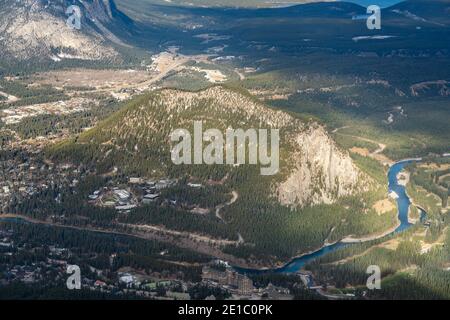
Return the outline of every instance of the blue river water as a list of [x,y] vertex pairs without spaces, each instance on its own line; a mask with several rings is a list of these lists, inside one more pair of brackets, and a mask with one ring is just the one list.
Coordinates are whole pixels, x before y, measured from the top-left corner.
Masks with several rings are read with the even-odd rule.
[[[397,176],[399,172],[401,172],[407,164],[418,160],[404,160],[396,163],[390,167],[388,174],[388,186],[389,192],[395,192],[398,196],[397,200],[398,214],[398,218],[400,221],[400,225],[391,233],[389,235],[406,230],[413,225],[408,220],[408,215],[409,207],[411,203],[404,186],[398,184]],[[240,273],[249,274],[274,273],[294,273],[300,271],[305,265],[318,258],[336,250],[352,245],[351,243],[347,243],[337,242],[337,243],[326,246],[314,252],[293,259],[282,267],[271,269],[249,269],[237,267],[232,267]],[[422,211],[422,220],[425,215]]]
[[[405,187],[398,184],[397,177],[398,173],[402,171],[405,165],[414,161],[418,161],[418,159],[414,160],[407,160],[396,163],[389,168],[388,177],[388,186],[389,192],[395,192],[398,196],[397,200],[398,212],[398,219],[400,220],[400,224],[390,235],[398,232],[402,232],[413,225],[408,222],[408,211],[411,202],[406,193]],[[339,242],[326,246],[325,246],[318,250],[293,259],[282,267],[271,269],[249,269],[237,267],[232,267],[240,273],[250,274],[273,273],[294,273],[299,271],[307,264],[315,259],[342,248],[353,245],[350,243]],[[19,218],[2,218],[2,220],[8,220],[18,222],[27,222]],[[422,211],[421,221],[425,217],[426,213]]]

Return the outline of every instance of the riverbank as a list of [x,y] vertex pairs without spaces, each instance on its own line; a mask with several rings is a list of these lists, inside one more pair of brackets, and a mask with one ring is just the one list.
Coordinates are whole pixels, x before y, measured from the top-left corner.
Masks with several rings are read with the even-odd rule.
[[398,173],[402,171],[407,163],[415,161],[419,161],[423,158],[415,158],[402,160],[390,166],[388,173],[388,183],[389,191],[397,193],[397,208],[398,212],[397,217],[397,222],[395,226],[380,234],[364,236],[366,237],[355,238],[348,236],[340,241],[330,245],[324,245],[319,250],[304,254],[294,258],[283,266],[272,269],[245,269],[237,267],[235,269],[244,273],[259,273],[263,272],[286,273],[294,273],[300,271],[305,265],[318,258],[324,255],[340,248],[354,244],[366,242],[379,239],[395,233],[403,231],[412,226],[408,220],[408,216],[410,201],[405,191],[405,187],[399,184],[397,177]]
[[29,223],[61,228],[66,228],[75,230],[93,232],[112,235],[116,235],[132,237],[147,240],[152,240],[166,243],[177,246],[181,248],[190,250],[209,256],[213,259],[220,259],[228,262],[233,265],[241,266],[244,268],[263,268],[267,266],[267,263],[263,262],[256,262],[252,263],[244,259],[236,257],[230,254],[225,253],[220,249],[220,245],[218,244],[213,245],[212,243],[202,242],[197,238],[181,237],[180,234],[169,234],[165,233],[161,230],[150,229],[144,231],[135,229],[134,232],[124,232],[108,229],[101,229],[93,226],[81,227],[57,223],[50,221],[39,220],[24,215],[16,214],[0,214],[0,220],[20,220]]
[[[332,243],[325,242],[319,249],[306,252],[292,258],[287,262],[278,261],[271,263],[267,261],[250,261],[227,254],[220,249],[220,245],[212,245],[210,243],[195,241],[193,239],[176,237],[166,233],[162,234],[157,230],[150,229],[151,232],[140,232],[143,230],[135,230],[131,233],[122,232],[113,230],[106,230],[93,227],[79,227],[63,225],[49,221],[41,221],[20,215],[12,214],[0,215],[0,218],[15,218],[22,219],[29,222],[49,225],[59,227],[73,228],[74,229],[136,237],[149,240],[155,240],[176,245],[182,248],[188,249],[219,259],[226,261],[237,270],[246,273],[270,272],[281,273],[295,273],[302,269],[304,265],[328,253],[348,245],[376,240],[387,236],[391,234],[405,230],[412,225],[408,221],[410,201],[404,189],[404,186],[398,185],[397,174],[401,171],[408,162],[417,161],[422,158],[408,159],[400,161],[391,166],[388,173],[388,178],[390,190],[395,189],[399,197],[397,200],[398,216],[398,220],[395,226],[381,233],[357,238],[349,235],[340,241]],[[232,201],[237,199],[237,194],[233,194]]]
[[342,239],[341,242],[346,244],[361,243],[367,242],[380,239],[385,237],[393,233],[401,226],[401,222],[397,218],[397,222],[395,226],[390,228],[384,232],[380,234],[372,235],[367,236],[358,238],[353,238],[352,236],[348,236]]

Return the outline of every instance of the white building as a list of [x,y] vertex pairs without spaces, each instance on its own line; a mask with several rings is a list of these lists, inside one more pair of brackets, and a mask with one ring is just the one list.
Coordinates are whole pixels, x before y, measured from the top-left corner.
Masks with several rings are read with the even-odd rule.
[[118,196],[120,201],[126,201],[130,198],[131,194],[129,192],[125,190],[122,190],[118,189],[120,190],[115,190],[114,193]]

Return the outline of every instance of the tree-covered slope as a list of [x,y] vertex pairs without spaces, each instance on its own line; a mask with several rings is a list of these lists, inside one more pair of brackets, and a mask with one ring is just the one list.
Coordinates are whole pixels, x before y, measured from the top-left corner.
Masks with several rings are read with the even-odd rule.
[[[379,215],[372,205],[386,194],[384,188],[363,172],[364,166],[356,165],[347,152],[339,149],[322,126],[315,121],[303,121],[285,112],[269,108],[245,92],[238,91],[220,86],[215,86],[199,92],[191,92],[169,89],[165,89],[145,94],[132,100],[119,111],[95,127],[74,138],[52,146],[47,151],[47,156],[54,162],[71,162],[92,168],[95,176],[109,177],[112,172],[119,177],[143,177],[149,179],[167,177],[175,179],[180,183],[163,194],[171,199],[178,199],[201,202],[203,207],[220,208],[200,218],[187,211],[165,211],[155,205],[141,207],[122,217],[118,216],[119,221],[135,224],[163,225],[167,227],[205,234],[218,234],[215,230],[221,230],[221,237],[229,233],[228,239],[236,239],[236,233],[242,237],[240,244],[221,248],[226,252],[248,259],[283,259],[318,248],[326,242],[337,241],[348,235],[361,236],[385,231],[396,223],[394,211]],[[214,127],[223,132],[228,128],[239,129],[280,129],[280,172],[272,176],[261,176],[260,165],[176,165],[172,164],[170,134],[174,129],[184,128],[193,133],[193,121],[203,121],[203,131]],[[188,180],[203,184],[205,191],[200,194],[194,193],[185,184]],[[224,194],[226,199],[235,198],[225,203],[223,199]],[[202,219],[202,224],[191,223]],[[211,195],[202,194],[208,190]]]
[[[246,94],[217,86],[198,92],[187,92],[168,89],[146,94],[131,101],[128,105],[93,129],[82,134],[75,139],[56,146],[51,150],[52,157],[59,159],[75,159],[80,162],[94,164],[99,172],[107,172],[117,167],[121,172],[149,177],[153,175],[177,177],[188,175],[206,179],[220,179],[228,173],[239,170],[235,165],[175,165],[171,160],[171,148],[175,145],[170,143],[170,133],[179,128],[186,129],[193,135],[194,121],[202,121],[203,131],[212,128],[220,129],[224,136],[227,128],[240,129],[280,129],[280,174],[274,175],[267,187],[267,193],[278,198],[281,203],[287,205],[302,205],[335,202],[339,197],[353,194],[359,185],[360,173],[347,153],[337,148],[322,126],[314,122],[305,123],[283,111],[276,111],[265,106]],[[270,138],[268,142],[270,151]],[[205,141],[203,148],[207,146]]]

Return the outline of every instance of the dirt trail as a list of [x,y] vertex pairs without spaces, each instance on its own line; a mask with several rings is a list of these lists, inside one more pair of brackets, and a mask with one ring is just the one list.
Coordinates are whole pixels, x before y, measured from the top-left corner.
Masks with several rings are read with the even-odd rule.
[[[218,205],[216,208],[215,214],[217,218],[221,220],[222,222],[227,223],[220,214],[220,211],[225,207],[231,205],[236,202],[239,196],[237,192],[236,191],[232,191],[232,199],[228,202],[224,204]],[[245,241],[241,234],[239,232],[237,233],[238,239],[237,244],[243,244]]]
[[239,77],[241,82],[242,81],[246,79],[246,78],[244,74],[237,69],[234,70],[235,72]]
[[224,204],[219,205],[216,207],[215,214],[217,218],[226,223],[226,221],[224,220],[220,214],[220,212],[223,208],[232,204],[236,202],[239,196],[237,192],[236,191],[232,191],[232,199],[228,202]]
[[6,102],[9,103],[13,103],[19,100],[19,98],[17,97],[4,92],[0,91],[0,95],[5,97],[7,99]]
[[358,136],[343,133],[339,133],[338,131],[343,129],[350,128],[350,126],[345,126],[343,127],[337,128],[332,131],[333,134],[337,134],[354,138],[363,141],[378,145],[378,148],[372,152],[371,151],[368,155],[369,157],[380,162],[384,165],[388,165],[390,166],[394,164],[395,162],[387,157],[383,153],[387,146],[384,144],[380,142],[370,139]]
[[118,84],[113,87],[109,88],[101,88],[89,91],[91,93],[96,92],[94,93],[108,92],[127,89],[137,89],[144,90],[149,89],[151,85],[163,79],[172,71],[179,71],[180,68],[191,59],[188,57],[184,58],[181,58],[168,65],[165,69],[158,74],[145,81],[137,83],[125,84]]

